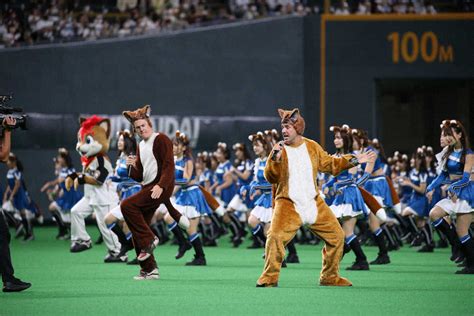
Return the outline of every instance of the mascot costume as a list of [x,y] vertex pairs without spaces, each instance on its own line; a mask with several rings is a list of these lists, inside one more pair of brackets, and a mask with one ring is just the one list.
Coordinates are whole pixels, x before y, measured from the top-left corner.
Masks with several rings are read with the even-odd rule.
[[66,179],[66,189],[70,190],[73,185],[76,191],[79,185],[84,185],[84,196],[71,210],[71,252],[80,252],[92,248],[91,239],[86,230],[84,221],[86,217],[94,213],[99,229],[103,237],[105,245],[108,249],[108,254],[105,259],[111,256],[115,256],[119,254],[121,246],[117,238],[106,226],[104,218],[111,209],[118,204],[118,196],[113,186],[106,180],[114,171],[111,163],[107,155],[109,148],[110,124],[110,120],[93,115],[91,118],[80,118],[80,128],[78,134],[78,142],[75,149],[80,153],[83,169],[83,173],[71,173]]

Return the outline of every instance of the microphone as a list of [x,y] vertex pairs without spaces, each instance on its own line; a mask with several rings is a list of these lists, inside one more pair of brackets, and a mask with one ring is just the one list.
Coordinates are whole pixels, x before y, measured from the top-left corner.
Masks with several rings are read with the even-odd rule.
[[[128,176],[130,179],[131,173],[132,165],[128,165],[127,170],[128,168]],[[136,155],[134,154],[129,154],[128,157],[135,158],[136,158]]]
[[283,143],[281,140],[279,143],[278,141],[279,149],[273,149],[273,154],[272,152],[271,160],[276,161],[277,157],[278,153],[279,154],[283,147]]

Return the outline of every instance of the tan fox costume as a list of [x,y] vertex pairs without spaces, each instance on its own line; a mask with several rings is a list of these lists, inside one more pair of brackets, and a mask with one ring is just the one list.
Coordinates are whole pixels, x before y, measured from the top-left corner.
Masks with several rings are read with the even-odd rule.
[[[265,249],[265,263],[264,270],[257,283],[258,287],[270,287],[277,286],[281,266],[285,253],[285,246],[294,236],[301,225],[308,225],[313,232],[326,242],[322,252],[323,259],[320,280],[320,285],[351,286],[351,282],[339,276],[339,263],[342,256],[344,241],[344,234],[342,229],[333,213],[318,194],[316,182],[318,172],[323,172],[335,175],[358,164],[357,159],[352,155],[348,155],[338,158],[330,156],[319,144],[312,140],[303,137],[303,143],[292,146],[284,144],[283,146],[280,159],[275,160],[275,148],[271,153],[264,172],[265,178],[273,185],[274,199],[274,209]],[[303,134],[305,126],[304,120],[297,109],[286,111],[278,109],[283,124],[292,124],[299,135]]]

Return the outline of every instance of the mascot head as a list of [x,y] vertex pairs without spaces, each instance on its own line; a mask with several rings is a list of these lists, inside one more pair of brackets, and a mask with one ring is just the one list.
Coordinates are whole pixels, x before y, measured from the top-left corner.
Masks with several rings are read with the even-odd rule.
[[83,163],[98,155],[102,155],[107,153],[109,149],[110,124],[110,120],[95,115],[88,118],[80,118],[80,128],[78,132],[78,141],[76,147],[76,149],[82,157]]
[[295,129],[298,135],[302,135],[304,134],[305,126],[305,122],[303,118],[300,113],[299,109],[297,108],[296,108],[292,110],[288,110],[278,109],[278,112],[281,118],[281,124],[292,124]]

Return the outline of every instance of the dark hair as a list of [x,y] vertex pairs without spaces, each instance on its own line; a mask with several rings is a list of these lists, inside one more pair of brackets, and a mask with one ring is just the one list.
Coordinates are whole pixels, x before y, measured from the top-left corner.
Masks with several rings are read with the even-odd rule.
[[267,139],[262,132],[260,132],[260,131],[255,134],[249,135],[248,138],[252,143],[253,146],[256,142],[259,142],[263,147],[267,155],[270,154],[270,153],[272,149],[272,145]]
[[190,144],[190,142],[186,135],[178,130],[177,132],[176,130],[175,136],[173,139],[173,144],[176,145],[181,144],[181,145],[186,147],[185,151],[184,152],[184,156],[190,159],[192,159],[192,150],[189,144]]
[[63,148],[59,148],[58,151],[58,156],[62,158],[65,162],[68,169],[69,169],[73,168],[73,164],[71,156],[70,157],[69,152],[67,149]]
[[421,161],[418,172],[427,172],[426,159],[425,161],[426,156],[424,151],[422,148],[418,148],[416,152],[413,155],[414,160],[415,158],[415,166],[414,166],[416,169],[416,159],[421,160]]
[[377,138],[375,138],[369,143],[378,151],[378,155],[383,163],[388,164],[388,161],[385,154],[383,146]]
[[15,163],[18,170],[18,171],[23,172],[24,168],[21,162],[14,153],[10,153],[8,159],[9,162]]
[[425,166],[427,167],[426,168],[430,170],[435,170],[436,168],[436,158],[432,147],[431,146],[425,147],[427,146],[422,146],[422,149],[423,147],[425,153],[425,157],[430,157],[432,158],[430,164]]
[[267,137],[267,141],[269,137],[271,140],[271,142],[269,142],[273,145],[276,144],[279,140],[280,139],[280,135],[278,131],[275,129],[271,129],[273,130],[265,130],[264,133]]
[[368,146],[369,146],[368,134],[366,131],[359,129],[352,129],[351,132],[356,143],[359,145],[360,149],[364,148]]
[[352,148],[353,142],[351,133],[350,129],[348,125],[345,124],[341,126],[343,127],[336,126],[332,126],[330,127],[330,131],[334,133],[334,137],[336,137],[336,134],[339,133],[343,141],[343,145],[342,149],[340,149],[336,148],[336,152],[339,154],[347,154],[351,152],[352,152]]
[[[444,120],[440,126],[442,134],[454,137],[453,130],[457,133],[461,133],[462,135],[460,140],[462,148],[462,152],[460,160],[461,164],[465,164],[465,159],[466,153],[470,146],[468,136],[464,127],[460,121],[454,120]],[[442,160],[446,160],[449,156],[454,150],[454,145],[450,146],[444,156]]]
[[[241,150],[243,153],[243,161],[248,160],[251,158],[250,153],[247,147],[244,143],[237,143],[233,145],[233,149],[234,151]],[[237,159],[236,158],[236,162],[238,165],[241,161]]]
[[132,135],[128,130],[123,130],[119,132],[119,137],[122,136],[124,142],[124,146],[122,151],[119,151],[119,156],[122,152],[127,155],[131,154],[135,154],[137,150],[137,144],[135,139]]
[[203,163],[207,169],[211,169],[211,156],[208,152],[204,151],[197,154],[197,160]]
[[217,145],[217,150],[221,150],[221,151],[223,154],[225,159],[228,160],[230,158],[231,154],[229,149],[226,143],[219,142]]

